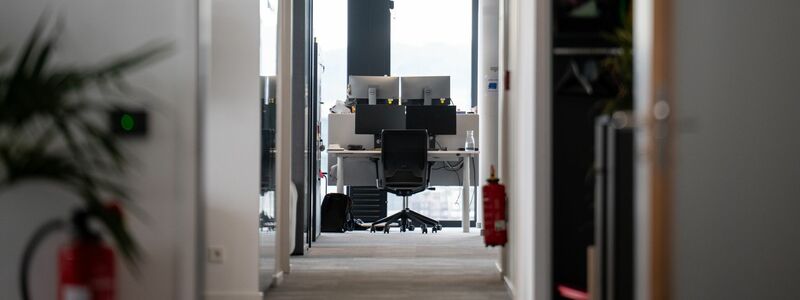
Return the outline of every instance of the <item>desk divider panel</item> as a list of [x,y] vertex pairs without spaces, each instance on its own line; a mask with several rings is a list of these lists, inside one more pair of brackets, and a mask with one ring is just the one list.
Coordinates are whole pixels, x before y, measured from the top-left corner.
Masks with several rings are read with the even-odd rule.
[[[329,114],[328,140],[324,142],[328,145],[333,144],[338,144],[342,147],[352,144],[361,145],[368,149],[374,148],[373,137],[369,135],[359,135],[354,133],[355,127],[355,114]],[[367,158],[345,159],[345,185],[360,186],[375,186],[375,164]],[[444,135],[436,137],[439,143],[450,150],[456,150],[464,147],[467,130],[473,130],[475,141],[479,142],[479,116],[475,114],[457,114],[457,135]],[[461,186],[461,171],[455,173],[441,169],[432,171],[431,176],[431,186]],[[328,155],[328,170],[332,174],[328,183],[331,186],[336,185],[337,179],[332,169],[337,161],[334,156]],[[477,173],[479,164],[479,156],[472,161],[473,171]],[[477,178],[479,183],[483,179]],[[481,145],[477,144],[479,150]]]

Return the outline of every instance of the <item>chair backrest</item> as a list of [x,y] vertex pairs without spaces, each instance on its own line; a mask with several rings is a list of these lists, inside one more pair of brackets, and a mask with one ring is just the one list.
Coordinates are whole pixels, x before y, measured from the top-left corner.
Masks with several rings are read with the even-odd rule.
[[425,190],[428,183],[428,171],[429,165],[427,160],[428,138],[427,130],[383,130],[381,137],[382,142],[381,155],[381,164],[382,168],[381,179],[384,189],[397,195],[406,196]]

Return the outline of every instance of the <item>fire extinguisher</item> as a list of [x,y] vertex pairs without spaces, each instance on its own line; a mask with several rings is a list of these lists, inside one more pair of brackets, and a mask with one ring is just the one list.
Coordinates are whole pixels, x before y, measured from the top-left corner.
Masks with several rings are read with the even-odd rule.
[[59,275],[58,280],[58,300],[82,300],[86,299],[99,300],[111,300],[116,299],[115,256],[111,247],[104,243],[98,234],[89,229],[87,222],[88,216],[84,211],[74,213],[72,222],[74,233],[73,239],[62,247],[59,251],[58,260]]
[[492,165],[490,176],[487,180],[487,184],[482,187],[483,194],[484,224],[484,241],[487,246],[501,246],[506,244],[507,240],[507,234],[506,229],[507,225],[506,214],[506,195],[504,185],[499,183],[499,179],[495,177],[495,169]]
[[[28,281],[32,259],[36,250],[46,237],[51,234],[67,228],[71,229],[73,239],[59,249],[58,258],[58,279],[57,300],[82,300],[86,299],[99,300],[112,300],[116,298],[115,259],[114,251],[103,241],[98,233],[90,229],[89,224],[90,215],[86,210],[80,209],[74,212],[69,223],[59,219],[51,220],[36,230],[31,238],[26,244],[20,266],[20,291],[22,300],[31,300]],[[108,217],[115,217],[122,221],[122,208],[115,202],[99,209]]]

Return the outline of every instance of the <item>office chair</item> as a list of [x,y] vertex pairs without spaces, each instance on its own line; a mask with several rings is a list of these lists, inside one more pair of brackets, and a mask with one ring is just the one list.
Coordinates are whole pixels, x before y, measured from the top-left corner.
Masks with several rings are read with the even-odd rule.
[[399,212],[374,222],[371,228],[371,232],[375,232],[375,224],[384,223],[384,233],[388,233],[392,223],[399,222],[401,232],[414,229],[414,224],[419,225],[423,233],[427,233],[427,228],[430,227],[434,233],[442,229],[439,222],[412,210],[408,209],[408,196],[423,191],[429,186],[430,164],[427,157],[428,143],[428,135],[426,130],[383,130],[381,136],[382,143],[381,154],[381,161],[376,169],[378,181],[378,188],[397,195],[403,197],[403,209]]

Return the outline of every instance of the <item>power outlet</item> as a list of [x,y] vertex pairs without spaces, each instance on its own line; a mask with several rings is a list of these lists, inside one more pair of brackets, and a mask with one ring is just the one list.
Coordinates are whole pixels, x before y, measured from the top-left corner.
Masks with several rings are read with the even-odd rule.
[[224,262],[225,258],[225,252],[223,247],[221,246],[209,246],[208,248],[207,257],[207,261],[210,263],[215,263],[220,264]]

